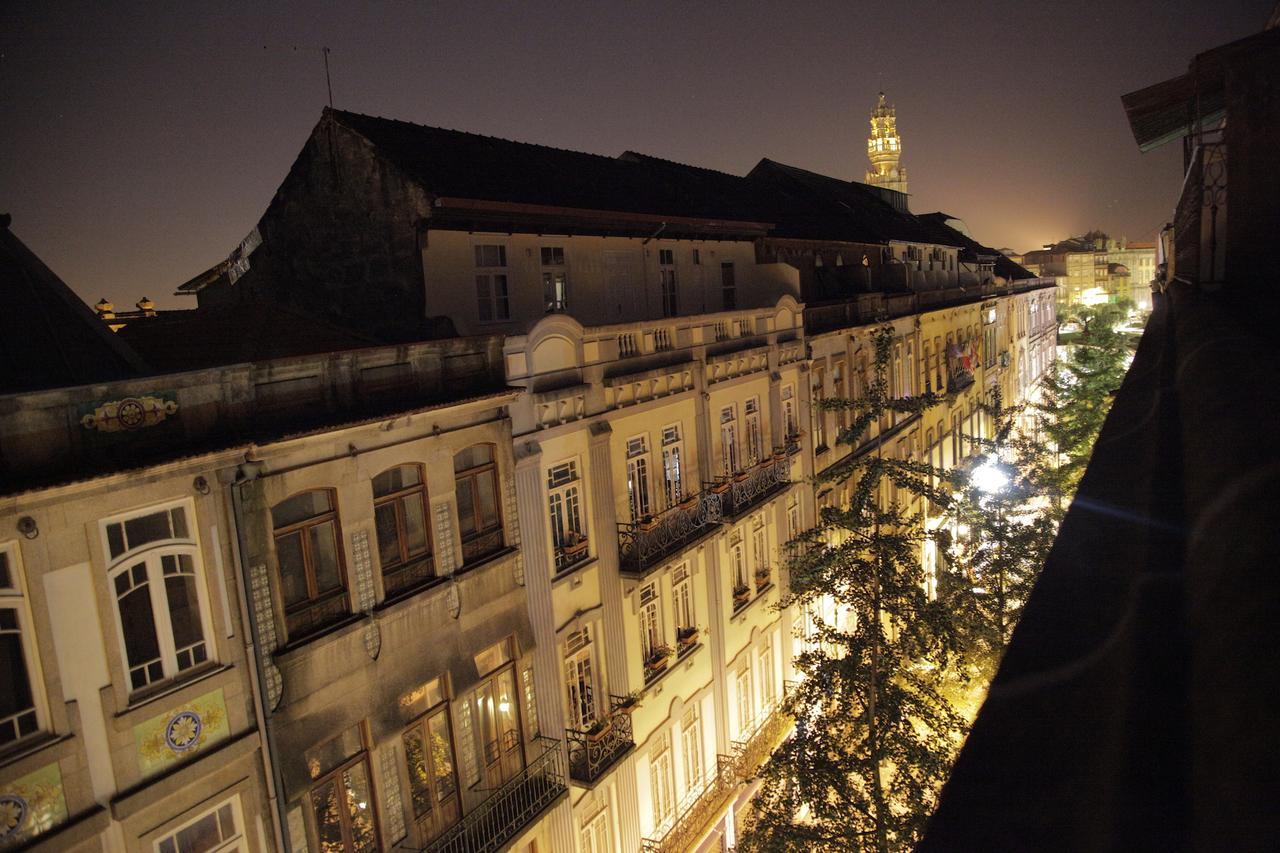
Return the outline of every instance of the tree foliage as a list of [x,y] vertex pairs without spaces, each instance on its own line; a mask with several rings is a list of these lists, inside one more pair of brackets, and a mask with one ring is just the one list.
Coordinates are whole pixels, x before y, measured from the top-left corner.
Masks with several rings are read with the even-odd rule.
[[[868,452],[850,456],[823,476],[828,486],[852,488],[846,501],[822,508],[817,526],[792,543],[790,604],[811,605],[828,596],[838,617],[813,619],[813,644],[794,661],[804,679],[787,695],[786,710],[796,718],[796,732],[765,765],[754,817],[739,843],[743,850],[892,850],[908,848],[919,838],[957,746],[964,722],[944,696],[943,673],[961,650],[946,603],[928,596],[918,550],[925,537],[920,508],[926,499],[943,506],[951,502],[951,478],[926,464],[890,457],[878,445]],[[874,425],[893,413],[920,414],[944,400],[934,393],[893,399],[888,392],[888,362],[894,334],[888,325],[874,333],[874,378],[862,399],[823,401],[823,408],[851,410],[854,422],[839,433],[838,442],[858,448]]]

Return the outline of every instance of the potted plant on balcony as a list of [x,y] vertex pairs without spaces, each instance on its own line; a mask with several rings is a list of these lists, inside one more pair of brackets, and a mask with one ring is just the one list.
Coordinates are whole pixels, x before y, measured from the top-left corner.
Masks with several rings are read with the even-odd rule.
[[636,691],[632,691],[618,698],[613,708],[618,712],[628,714],[633,713],[640,704],[640,693]]
[[576,557],[586,552],[589,544],[588,538],[580,532],[571,530],[566,533],[561,547],[564,555],[568,557]]
[[683,497],[683,498],[678,505],[680,509],[685,510],[691,509],[697,505],[699,498],[698,494],[691,494]]
[[731,485],[731,481],[726,477],[718,480],[710,486],[710,491],[716,494],[723,494],[728,491]]
[[750,588],[745,584],[737,584],[733,590],[733,598],[736,606],[742,606],[750,600],[751,594]]
[[588,728],[585,733],[588,741],[592,743],[596,743],[604,739],[610,732],[612,728],[612,719],[610,715],[594,721]]
[[771,580],[771,573],[769,567],[760,567],[755,570],[754,575],[754,580],[757,591],[762,590],[770,584]]
[[646,681],[654,678],[665,670],[672,651],[670,647],[663,645],[659,645],[652,648],[644,664]]
[[699,632],[698,626],[691,626],[677,628],[677,641],[679,652],[683,654],[697,645]]
[[646,532],[651,531],[658,526],[658,516],[649,514],[641,518],[638,525],[641,530]]
[[733,477],[734,482],[745,482],[750,476],[750,470],[747,470],[736,471]]
[[774,461],[783,461],[787,456],[787,451],[785,446],[775,447],[773,452],[772,459]]

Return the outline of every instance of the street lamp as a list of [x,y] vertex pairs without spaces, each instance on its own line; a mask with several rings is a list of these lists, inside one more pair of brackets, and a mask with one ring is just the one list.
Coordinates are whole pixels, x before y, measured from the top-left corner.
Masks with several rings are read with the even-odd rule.
[[970,478],[971,485],[985,496],[990,496],[1000,493],[1010,484],[1010,477],[1001,466],[994,455],[988,455],[982,463],[973,469]]

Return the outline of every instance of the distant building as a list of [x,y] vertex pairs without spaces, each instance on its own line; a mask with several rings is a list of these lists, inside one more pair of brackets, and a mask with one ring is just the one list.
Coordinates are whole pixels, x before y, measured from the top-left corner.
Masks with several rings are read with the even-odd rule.
[[1079,237],[1073,237],[1025,254],[1021,262],[1029,270],[1040,276],[1053,277],[1058,281],[1058,305],[1103,303],[1129,299],[1141,310],[1151,310],[1151,284],[1156,276],[1156,252],[1154,243],[1131,243],[1122,238],[1115,240],[1096,230]]
[[885,93],[880,91],[876,107],[872,111],[870,120],[871,132],[866,145],[872,168],[866,173],[866,183],[904,193],[908,192],[906,168],[900,165],[901,141],[896,128],[896,113],[894,107],[886,103]]

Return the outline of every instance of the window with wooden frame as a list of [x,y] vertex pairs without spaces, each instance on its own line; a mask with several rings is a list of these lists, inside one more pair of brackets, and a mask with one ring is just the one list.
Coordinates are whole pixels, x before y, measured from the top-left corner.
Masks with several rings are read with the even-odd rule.
[[275,505],[271,510],[282,600],[290,641],[315,632],[350,612],[345,565],[335,493],[330,489],[315,489],[295,495]]
[[199,551],[191,522],[193,509],[189,501],[173,505],[138,511],[101,522],[108,558],[108,576],[116,603],[116,616],[130,689],[136,691],[193,670],[214,659],[211,623]]
[[157,853],[247,853],[249,846],[245,836],[240,797],[236,795],[182,825],[156,842],[154,848]]
[[411,464],[394,467],[374,477],[372,483],[376,535],[385,591],[388,597],[427,582],[435,577],[427,506],[428,502],[421,465]]
[[313,781],[307,800],[317,841],[317,849],[332,853],[370,853],[380,849],[377,814],[374,800],[364,727],[360,724],[344,731],[341,735],[303,754]]
[[504,544],[498,473],[495,458],[495,446],[491,444],[477,444],[463,450],[454,456],[455,484],[459,526],[464,564],[469,564],[502,550]]
[[440,679],[434,679],[428,686],[428,710],[402,734],[412,809],[423,842],[428,842],[458,821],[461,815],[454,747],[449,711],[450,707]]

